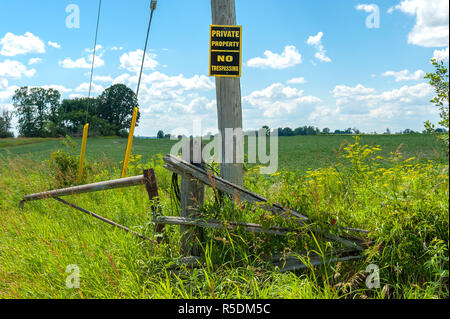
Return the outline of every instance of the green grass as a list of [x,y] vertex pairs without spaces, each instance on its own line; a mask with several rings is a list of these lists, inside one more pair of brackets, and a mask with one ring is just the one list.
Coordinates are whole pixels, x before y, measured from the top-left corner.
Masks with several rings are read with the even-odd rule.
[[[9,153],[0,160],[0,298],[448,298],[449,181],[448,164],[436,159],[433,140],[425,136],[367,136],[358,141],[349,137],[297,137],[280,139],[280,154],[282,165],[286,170],[275,176],[262,176],[252,167],[246,172],[245,186],[253,191],[310,216],[318,225],[335,234],[340,233],[337,229],[323,226],[335,219],[338,225],[368,229],[374,245],[359,260],[317,267],[293,273],[280,273],[266,260],[271,253],[283,251],[292,253],[335,250],[340,246],[314,237],[305,228],[301,238],[293,234],[286,238],[270,235],[258,235],[223,229],[205,231],[202,238],[201,265],[196,269],[172,270],[173,261],[181,256],[179,227],[167,227],[163,238],[157,243],[147,242],[52,200],[27,203],[22,212],[16,207],[23,195],[56,187],[62,180],[45,161],[52,150],[61,147],[52,141],[8,148]],[[144,186],[66,197],[69,201],[129,227],[156,240],[149,201]],[[160,157],[149,158],[151,149],[163,154],[170,149],[171,141],[137,140],[135,153],[144,155],[137,164],[155,169],[160,193],[161,212],[165,215],[178,215],[170,199],[171,173],[163,168]],[[199,212],[206,218],[218,215],[219,219],[246,221],[286,227],[286,222],[250,205],[243,206],[226,199],[221,208],[215,204],[212,191],[208,188],[205,205]],[[91,139],[91,166],[86,182],[104,181],[120,175],[119,167],[94,159],[117,152],[119,162],[123,153],[124,140],[102,139]],[[373,263],[380,267],[380,289],[369,289],[365,286],[366,266]],[[78,265],[81,277],[79,289],[66,289],[67,270],[68,265]],[[30,147],[47,148],[42,152],[31,152]],[[404,144],[400,151],[391,156],[400,143]],[[35,158],[17,156],[21,151]],[[382,150],[363,144],[381,145]],[[341,148],[344,138],[350,143]]]
[[1,139],[0,137],[0,148],[6,149],[7,148],[20,146],[38,143],[48,143],[48,142],[57,140],[58,139],[40,138],[5,138]]

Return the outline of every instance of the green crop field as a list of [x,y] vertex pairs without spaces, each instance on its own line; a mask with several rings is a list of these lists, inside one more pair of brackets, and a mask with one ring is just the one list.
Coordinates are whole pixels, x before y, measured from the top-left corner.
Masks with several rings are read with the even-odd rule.
[[[179,227],[167,225],[162,236],[155,233],[151,207],[144,186],[64,197],[69,201],[137,231],[153,240],[147,242],[52,200],[26,203],[23,211],[18,209],[18,203],[25,194],[74,185],[78,157],[69,153],[59,140],[3,140],[0,149],[0,298],[448,298],[448,260],[449,194],[448,163],[432,135],[354,136],[280,137],[279,142],[280,171],[272,176],[261,176],[257,167],[248,167],[245,176],[245,187],[269,199],[307,215],[316,226],[336,235],[343,235],[342,231],[328,224],[367,229],[370,233],[362,236],[371,243],[357,260],[335,263],[328,261],[325,265],[312,267],[309,258],[314,255],[324,256],[340,249],[340,245],[316,236],[308,226],[299,227],[279,217],[274,217],[257,207],[224,197],[219,205],[212,190],[207,188],[205,202],[198,212],[202,218],[260,223],[266,226],[283,226],[298,229],[286,237],[268,234],[253,234],[240,229],[205,229],[199,239],[201,254],[195,269],[175,263],[182,256]],[[160,192],[161,215],[175,216],[179,215],[171,184],[172,174],[164,168],[160,154],[167,154],[175,141],[136,139],[133,150],[134,158],[130,164],[129,175],[140,174],[142,168],[154,168]],[[120,176],[120,164],[125,150],[126,140],[117,138],[93,138],[88,141],[88,162],[82,184],[114,179]],[[271,261],[272,254],[281,252],[294,256],[308,265],[307,269],[281,273]],[[380,268],[379,286],[370,288],[366,285],[368,264],[373,264]],[[69,286],[73,269],[79,270],[79,286]]]
[[[336,156],[342,144],[354,142],[352,136],[339,136],[330,135],[326,136],[305,136],[279,137],[279,169],[306,171],[330,165],[336,162]],[[400,147],[401,152],[407,157],[416,157],[420,160],[437,159],[444,157],[439,144],[432,135],[412,134],[410,135],[366,135],[361,137],[361,143],[372,145],[380,145],[382,149],[382,155],[387,155]],[[0,140],[0,155],[9,158],[16,156],[27,157],[38,160],[48,159],[51,153],[61,147],[61,140],[55,139],[48,140],[42,139],[5,139],[4,141]],[[114,138],[91,138],[88,143],[86,156],[88,160],[98,160],[107,158],[118,164],[123,160],[128,139]],[[134,139],[132,154],[142,155],[144,163],[153,156],[160,154],[168,154],[171,148],[176,142],[169,139]],[[80,145],[82,140],[78,138],[74,140]]]

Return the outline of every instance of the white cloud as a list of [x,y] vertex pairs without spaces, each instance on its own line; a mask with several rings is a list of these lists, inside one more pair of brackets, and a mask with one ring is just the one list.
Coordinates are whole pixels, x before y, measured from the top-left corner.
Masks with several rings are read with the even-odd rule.
[[211,82],[210,78],[203,75],[195,75],[190,78],[186,78],[181,74],[177,76],[169,76],[158,72],[154,72],[148,77],[144,78],[144,83],[152,83],[152,86],[158,89],[175,89],[180,88],[185,91],[200,90],[212,90],[216,87],[213,82]]
[[27,67],[20,62],[19,61],[15,61],[9,60],[8,59],[3,62],[0,62],[0,77],[12,78],[16,79],[20,79],[22,76],[31,77],[35,75],[36,71],[35,69],[27,69]]
[[319,121],[323,119],[329,118],[331,119],[336,117],[339,113],[339,108],[327,106],[328,105],[320,105],[316,107],[315,108],[311,113],[308,118],[308,120],[312,123]]
[[324,51],[320,52],[318,52],[315,54],[315,58],[319,60],[320,62],[324,62],[327,63],[331,62],[331,59],[330,58],[326,56],[326,52]]
[[323,36],[323,32],[319,32],[316,36],[310,36],[307,40],[307,44],[310,45],[317,46],[321,45],[321,41]]
[[[92,66],[92,62],[94,57],[93,53],[94,49],[86,48],[84,51],[89,55],[86,57],[82,57],[75,60],[68,58],[58,62],[63,68],[72,69],[77,69],[75,68],[84,69],[90,69]],[[104,50],[101,49],[104,48],[100,45],[96,45],[96,53],[95,57],[94,68],[98,68],[103,66],[106,64],[102,58],[104,54]]]
[[[67,58],[62,61],[59,61],[59,63],[63,68],[72,69],[79,68],[90,69],[92,65],[92,63],[93,55],[91,55],[87,58],[83,57],[76,60],[72,60],[71,58]],[[95,56],[94,68],[96,68],[104,66],[105,62],[101,59],[101,56]]]
[[186,101],[183,95],[191,92],[204,91],[209,91],[214,89],[214,85],[209,78],[203,75],[196,75],[190,78],[185,78],[182,74],[178,76],[168,76],[159,72],[155,72],[147,76],[143,77],[143,83],[141,99],[145,102],[149,102],[153,100],[164,102],[177,101],[183,103]]
[[[96,47],[96,54],[102,56],[102,53],[99,54],[99,51],[106,51],[101,49],[103,49],[103,46],[99,44],[97,44]],[[87,53],[93,54],[94,50],[91,48],[85,48],[84,52],[85,51]]]
[[[89,91],[90,83],[81,83],[75,90],[75,92],[86,93],[90,92]],[[91,93],[95,93],[99,94],[103,92],[105,88],[103,86],[92,83],[92,86]]]
[[[10,102],[15,92],[20,87],[16,86],[8,86],[8,81],[4,81],[0,78],[0,105]],[[38,87],[42,88],[47,89],[51,88],[57,90],[62,94],[71,92],[73,90],[60,85],[43,85]],[[30,86],[30,88],[36,87],[34,86]]]
[[434,59],[439,62],[441,61],[448,62],[449,60],[449,47],[445,48],[447,49],[437,50],[434,51],[433,59]]
[[354,106],[348,111],[357,113],[366,112],[367,109],[377,105],[381,105],[388,102],[397,103],[406,103],[406,104],[419,101],[425,104],[429,104],[429,98],[433,91],[432,87],[426,83],[420,83],[411,87],[406,85],[396,89],[379,93],[373,88],[367,88],[360,84],[355,87],[350,87],[343,85],[339,85],[332,91],[333,95],[336,99],[336,105],[340,107],[342,106],[349,105]]
[[293,78],[285,82],[288,84],[305,84],[307,82],[304,77],[296,77],[298,78]]
[[29,58],[28,65],[32,65],[42,63],[43,60],[40,58],[31,58],[30,60]]
[[323,32],[319,32],[318,34],[314,36],[310,36],[307,40],[307,44],[311,46],[313,46],[319,51],[315,53],[315,58],[321,62],[323,62],[328,63],[332,61],[326,54],[326,50],[324,48],[323,43],[322,45]]
[[12,33],[8,32],[0,41],[1,48],[0,55],[6,56],[10,56],[10,57],[22,54],[35,53],[45,53],[45,45],[43,41],[38,37],[27,31],[24,35],[15,35]]
[[[148,112],[143,111],[141,112],[142,116],[139,125],[136,129],[136,135],[144,135],[148,136],[153,134],[154,137],[159,129],[163,129],[165,133],[168,133],[176,136],[185,134],[187,136],[197,134],[206,135],[207,133],[214,134],[217,132],[217,119],[215,114],[210,112],[206,113],[198,110],[194,113],[186,113],[181,116],[174,116],[169,112],[154,112],[155,108],[154,107]],[[198,128],[193,128],[193,122],[201,122],[201,131],[197,131]],[[175,111],[175,109],[170,109],[170,111]],[[177,112],[182,110],[176,109]]]
[[429,102],[433,94],[433,88],[426,83],[420,83],[410,86],[406,85],[390,90],[378,92],[376,89],[367,87],[361,84],[355,86],[339,85],[334,88],[331,92],[335,99],[335,103],[330,105],[318,104],[308,119],[308,123],[321,127],[327,127],[335,129],[342,129],[350,127],[355,127],[365,132],[383,132],[389,127],[393,132],[403,130],[407,128],[419,131],[424,129],[423,123],[425,120],[438,121],[439,117],[439,112],[432,103]]
[[73,99],[86,97],[84,95],[75,93],[74,94],[70,94],[69,97],[69,99]]
[[[429,84],[425,83],[421,83],[413,86],[403,86],[398,89],[392,89],[394,90],[384,92],[379,95],[374,97],[369,98],[376,99],[380,98],[380,101],[396,101],[408,103],[414,102],[417,99],[421,99],[425,98],[429,96],[433,93],[433,88]],[[426,99],[427,104],[430,102]]]
[[302,63],[302,56],[298,51],[295,46],[289,45],[285,47],[284,52],[280,54],[274,53],[268,50],[264,52],[264,58],[258,57],[250,59],[247,63],[247,66],[251,67],[260,68],[285,69],[296,65]]
[[7,79],[3,78],[0,78],[0,89],[7,88],[9,83]]
[[49,41],[48,40],[48,45],[54,48],[60,49],[61,47],[61,45],[55,42]]
[[73,91],[73,90],[62,85],[44,85],[39,87],[46,89],[50,89],[50,88],[54,89],[58,91],[62,94],[68,93]]
[[[186,77],[182,74],[173,76],[156,71],[149,73],[143,73],[139,98],[140,110],[143,115],[140,125],[137,129],[136,134],[156,134],[157,130],[162,129],[167,133],[173,132],[176,129],[184,129],[191,130],[193,121],[201,119],[206,123],[211,126],[217,127],[217,116],[215,112],[215,102],[204,95],[214,90],[215,86],[209,77],[202,75],[195,75],[191,77]],[[124,84],[131,88],[135,88],[138,80],[138,75],[129,73],[125,73],[113,79],[113,84]]]
[[379,110],[389,110],[385,116],[393,115],[391,117],[395,115],[400,117],[405,115],[404,111],[407,110],[413,113],[419,109],[413,109],[419,105],[422,107],[431,105],[429,99],[433,92],[432,87],[426,83],[420,83],[413,86],[403,86],[399,88],[379,93],[374,88],[367,88],[360,84],[355,87],[350,87],[343,85],[337,86],[332,92],[336,100],[336,106],[341,109],[341,113],[349,115],[354,114],[365,114],[370,117],[374,114],[381,114]]
[[114,78],[112,82],[113,85],[118,84],[124,84],[128,86],[129,86],[133,83],[135,79],[137,84],[137,79],[136,75],[134,78],[131,74],[125,73]]
[[382,74],[382,76],[387,77],[392,76],[390,77],[394,77],[396,82],[407,81],[416,81],[423,80],[425,73],[423,70],[418,70],[411,74],[409,70],[403,70],[398,72],[394,71],[388,71]]
[[374,4],[360,4],[356,6],[356,10],[363,11],[365,11],[367,13],[378,12],[378,9],[376,5]]
[[396,10],[399,10],[404,13],[416,16],[416,23],[409,35],[408,39],[408,43],[426,47],[444,47],[449,45],[449,0],[403,0],[397,5],[389,9],[389,14]]
[[335,88],[332,92],[334,97],[338,98],[363,95],[372,94],[376,92],[376,90],[372,88],[367,88],[362,85],[363,84],[358,84],[357,86],[353,87],[351,87],[343,85],[339,85],[335,87]]
[[17,89],[19,89],[19,87],[17,86],[8,86],[10,87],[6,87],[5,90],[0,90],[0,104],[1,102],[5,103],[10,102],[10,101],[14,94]]
[[[138,49],[138,50],[125,53],[120,57],[120,63],[121,63],[120,67],[134,73],[139,72],[141,67],[143,55],[143,50]],[[145,58],[144,69],[154,70],[159,64],[155,59],[157,55],[153,54],[147,53]]]
[[264,89],[255,91],[243,98],[243,101],[253,107],[262,111],[264,117],[272,118],[278,116],[295,113],[302,110],[299,108],[303,105],[313,104],[311,105],[317,104],[322,102],[322,100],[313,96],[304,96],[304,91],[278,83],[275,83]]
[[204,97],[194,96],[193,99],[186,103],[175,102],[172,105],[175,110],[179,110],[183,113],[193,114],[197,112],[201,111],[205,109],[211,109],[211,101]]
[[[181,74],[177,76],[171,76],[158,72],[154,72],[149,74],[142,74],[140,99],[142,103],[154,101],[173,101],[183,99],[183,95],[190,92],[199,91],[208,91],[212,90],[216,87],[209,77],[196,75],[190,78],[185,77]],[[133,88],[137,83],[139,76],[126,73],[117,77],[113,80],[113,84],[121,83]]]
[[[14,107],[13,105],[8,103],[9,104],[0,104],[0,112],[4,110],[4,111],[8,111],[12,112],[14,111]],[[12,123],[12,127],[15,127],[14,121],[15,123],[15,118],[13,117]]]

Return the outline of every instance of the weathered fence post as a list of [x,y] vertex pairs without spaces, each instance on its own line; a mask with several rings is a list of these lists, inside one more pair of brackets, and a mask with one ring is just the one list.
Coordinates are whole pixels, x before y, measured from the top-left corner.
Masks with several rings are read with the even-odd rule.
[[[203,204],[204,196],[204,184],[195,179],[191,179],[183,176],[181,182],[180,217],[195,218],[198,214],[198,207]],[[180,225],[182,252],[185,256],[197,256],[200,254],[201,250],[197,243],[197,238],[201,238],[201,230],[197,227]],[[204,146],[201,137],[199,138],[190,138],[182,149],[182,159],[190,163],[201,165],[202,163],[202,151]]]
[[[223,178],[235,184],[243,186],[243,163],[236,163],[236,152],[243,152],[243,139],[235,137],[233,137],[233,163],[226,163],[226,147],[230,148],[226,140],[226,129],[243,129],[242,118],[241,91],[240,78],[216,77],[216,95],[218,115],[218,127],[221,137],[221,143],[222,155],[220,161],[220,173]],[[236,25],[235,0],[211,0],[212,16],[212,23],[215,25]]]

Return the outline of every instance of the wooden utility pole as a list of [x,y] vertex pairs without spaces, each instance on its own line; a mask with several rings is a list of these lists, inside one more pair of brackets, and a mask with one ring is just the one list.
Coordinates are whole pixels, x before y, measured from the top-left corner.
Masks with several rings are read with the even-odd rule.
[[[242,118],[241,93],[240,78],[216,77],[216,95],[218,115],[218,126],[222,141],[221,164],[220,162],[221,177],[235,184],[243,186],[243,163],[236,163],[236,150],[243,150],[243,140],[239,139],[233,138],[233,163],[226,163],[225,158],[226,154],[225,131],[228,128],[237,129],[235,128],[243,129]],[[212,24],[217,25],[236,25],[235,0],[211,0],[212,16]]]
[[[194,219],[198,217],[198,208],[203,205],[204,197],[204,184],[195,179],[182,176],[181,182],[180,216]],[[180,225],[181,243],[181,249],[184,256],[200,256],[201,250],[197,242],[198,238],[201,238],[201,230],[197,227]],[[189,139],[182,148],[182,157],[186,162],[198,164],[202,163],[201,156],[203,145],[201,138],[194,138]]]

